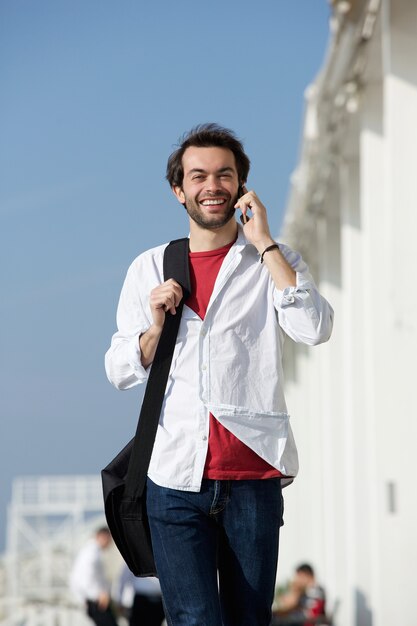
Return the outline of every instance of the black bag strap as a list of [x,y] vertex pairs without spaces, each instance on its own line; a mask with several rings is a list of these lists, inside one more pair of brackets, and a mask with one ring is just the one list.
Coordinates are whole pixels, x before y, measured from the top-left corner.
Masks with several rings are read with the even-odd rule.
[[184,238],[170,242],[164,252],[163,267],[164,279],[174,278],[181,286],[183,291],[183,297],[174,315],[167,312],[163,328],[149,375],[140,413],[125,483],[125,497],[133,500],[142,495],[146,482],[147,474],[165,393],[166,385],[170,369],[184,303],[191,292],[188,255],[189,249],[189,238]]

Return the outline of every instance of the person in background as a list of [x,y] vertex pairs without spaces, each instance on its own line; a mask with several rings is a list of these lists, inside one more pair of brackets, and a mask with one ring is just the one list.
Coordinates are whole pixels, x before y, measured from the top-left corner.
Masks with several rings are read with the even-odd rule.
[[70,577],[70,587],[75,596],[85,605],[86,613],[97,626],[118,626],[111,607],[110,582],[106,577],[103,559],[103,553],[111,544],[112,540],[108,527],[102,527],[97,530],[94,537],[80,550],[74,562]]
[[274,613],[274,618],[271,626],[286,626],[291,624],[293,626],[313,626],[314,621],[310,623],[309,619],[315,620],[317,617],[325,615],[325,594],[324,590],[316,581],[314,570],[310,564],[304,563],[297,567],[289,589],[278,601],[278,608]]
[[164,619],[164,614],[160,584],[158,579],[154,577],[137,578],[129,569],[126,565],[122,569],[116,594],[117,600],[123,609],[127,609],[127,613],[129,622],[129,626],[161,626]]

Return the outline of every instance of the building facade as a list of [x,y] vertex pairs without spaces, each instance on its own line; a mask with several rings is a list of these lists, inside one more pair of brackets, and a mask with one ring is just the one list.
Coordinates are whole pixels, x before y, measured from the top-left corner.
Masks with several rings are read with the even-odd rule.
[[417,493],[412,462],[417,436],[417,411],[413,392],[417,379],[417,291],[413,284],[417,263],[417,0],[354,0],[333,2],[330,43],[324,65],[314,83],[306,90],[306,112],[299,164],[294,174],[281,238],[301,251],[335,310],[335,331],[329,343],[312,349],[286,341],[287,399],[300,455],[301,471],[294,485],[286,489],[286,523],[283,529],[280,556],[280,580],[289,577],[295,563],[311,560],[328,591],[330,607],[336,599],[341,602],[336,621],[339,626],[415,626],[416,620],[414,570],[417,563]]

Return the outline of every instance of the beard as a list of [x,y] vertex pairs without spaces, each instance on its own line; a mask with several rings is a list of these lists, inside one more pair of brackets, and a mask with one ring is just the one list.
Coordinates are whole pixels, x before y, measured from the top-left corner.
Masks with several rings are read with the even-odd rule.
[[234,205],[237,203],[238,195],[233,198],[229,198],[229,201],[226,201],[223,211],[216,214],[207,214],[202,210],[198,201],[186,196],[185,199],[184,206],[190,218],[201,227],[207,229],[219,229],[225,225],[234,217],[235,211]]

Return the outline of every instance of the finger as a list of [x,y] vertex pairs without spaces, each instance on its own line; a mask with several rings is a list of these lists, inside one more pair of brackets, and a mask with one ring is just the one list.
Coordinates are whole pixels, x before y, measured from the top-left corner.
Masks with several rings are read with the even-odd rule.
[[251,219],[249,215],[248,214],[248,210],[252,209],[251,208],[251,204],[249,198],[246,198],[246,193],[244,197],[243,195],[236,204],[235,208],[239,209],[242,213],[240,217],[240,222],[244,225]]
[[180,290],[180,293],[171,292],[164,297],[163,303],[163,307],[165,312],[170,311],[173,315],[176,313],[176,309],[179,305],[181,301],[182,297],[182,290]]
[[159,299],[162,302],[167,299],[171,299],[177,303],[181,300],[183,293],[181,286],[176,283],[175,284],[171,284],[167,282],[153,289],[151,293],[151,296],[155,301]]
[[181,286],[175,279],[171,278],[161,284],[161,288],[163,286],[170,286],[174,289],[176,290],[177,289],[181,290]]
[[176,308],[173,306],[171,306],[171,307],[167,305],[163,307],[166,314],[167,313],[169,312],[173,315],[177,314],[176,313]]
[[170,293],[165,297],[164,302],[165,310],[169,310],[173,309],[175,311],[176,307],[178,307],[181,301],[182,297],[182,290],[181,293],[177,293],[173,292]]
[[177,307],[180,303],[183,297],[183,292],[182,288],[178,285],[178,287],[174,292],[174,296],[175,306]]
[[173,295],[175,303],[175,306],[178,306],[183,296],[183,291],[181,285],[178,283],[173,279],[170,279],[164,283],[166,285],[170,287],[169,293]]
[[173,308],[175,311],[175,298],[172,296],[167,296],[164,300],[164,302],[163,307],[165,311],[172,311]]

